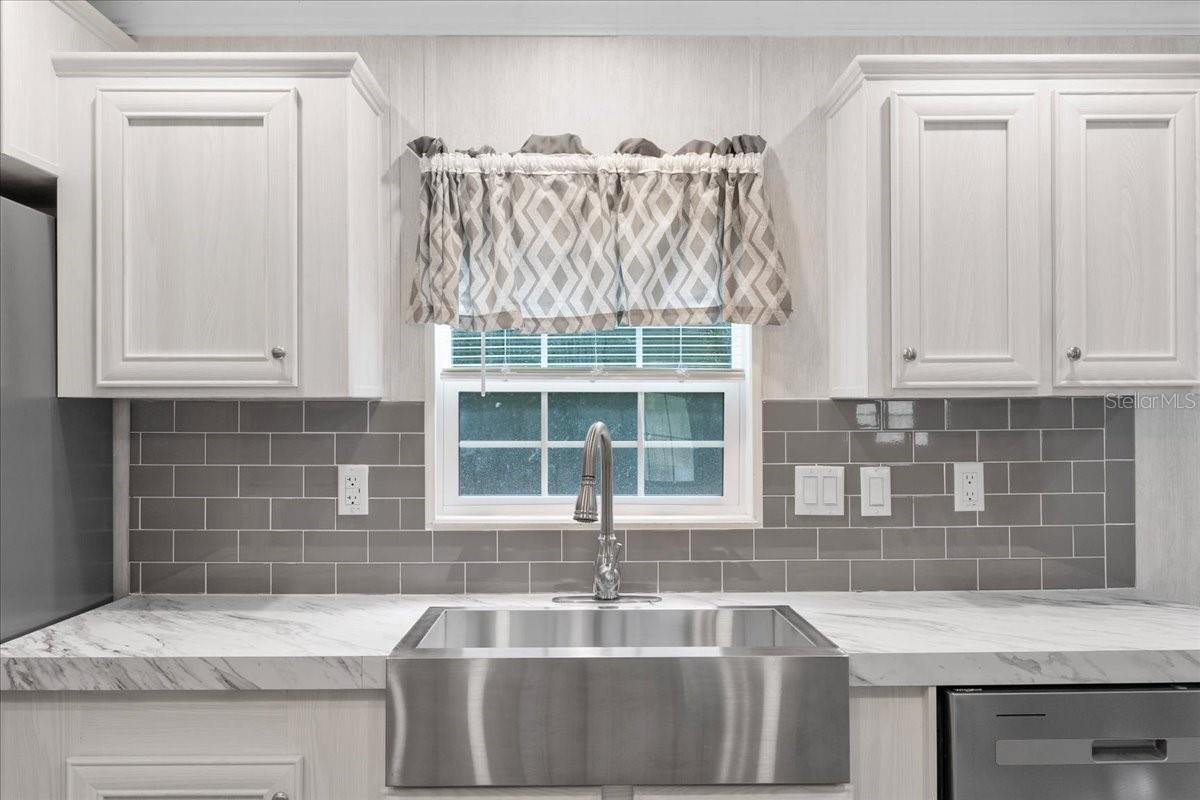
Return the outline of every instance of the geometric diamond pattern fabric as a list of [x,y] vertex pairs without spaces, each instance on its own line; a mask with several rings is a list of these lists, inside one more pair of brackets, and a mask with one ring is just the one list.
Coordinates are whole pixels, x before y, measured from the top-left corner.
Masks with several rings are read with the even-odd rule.
[[446,152],[439,140],[419,139],[410,145],[421,157],[421,212],[415,277],[409,302],[410,321],[446,324],[464,330],[512,329],[533,333],[564,333],[611,329],[618,326],[692,325],[728,322],[758,325],[781,325],[792,312],[784,265],[778,251],[763,184],[762,139],[744,136],[714,144],[692,141],[679,153],[664,156],[647,139],[627,140],[618,153],[594,155],[583,150],[576,137],[542,137],[536,144],[543,152]]

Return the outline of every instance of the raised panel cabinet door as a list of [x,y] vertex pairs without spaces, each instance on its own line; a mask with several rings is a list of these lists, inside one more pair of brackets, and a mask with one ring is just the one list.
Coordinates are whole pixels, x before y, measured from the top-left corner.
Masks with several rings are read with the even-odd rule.
[[104,756],[100,757],[72,757],[67,759],[67,800],[181,800],[303,800],[303,757],[297,756],[236,757],[189,756],[169,757]]
[[1198,381],[1197,236],[1197,110],[1199,89],[1140,92],[1068,91],[1055,94],[1055,334],[1054,379],[1057,386],[1108,385],[1181,385]]
[[1038,386],[1040,369],[1041,225],[1039,98],[1032,92],[972,94],[894,92],[891,98],[891,338],[889,355],[893,388],[1019,389]]
[[298,129],[296,92],[289,90],[231,90],[217,85],[212,90],[128,91],[98,90],[96,98],[96,362],[98,387],[295,387],[298,381],[296,350],[298,315]]

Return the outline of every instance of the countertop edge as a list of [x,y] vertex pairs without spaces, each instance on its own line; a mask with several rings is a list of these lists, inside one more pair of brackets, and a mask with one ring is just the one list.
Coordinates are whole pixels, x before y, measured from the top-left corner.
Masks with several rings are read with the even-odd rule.
[[[385,689],[385,655],[359,656],[205,657],[0,657],[0,692],[55,691],[325,691]],[[1090,651],[892,653],[849,653],[850,686],[881,688],[951,686],[1176,683],[1200,683],[1200,650],[1100,650]]]

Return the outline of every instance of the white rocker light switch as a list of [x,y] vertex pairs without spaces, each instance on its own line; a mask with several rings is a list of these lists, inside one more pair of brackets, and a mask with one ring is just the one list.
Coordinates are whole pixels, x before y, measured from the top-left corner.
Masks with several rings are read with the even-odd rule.
[[844,513],[844,468],[831,466],[796,466],[795,471],[795,515],[838,516]]
[[882,466],[860,468],[861,513],[863,517],[874,516],[891,516],[891,506],[890,467]]

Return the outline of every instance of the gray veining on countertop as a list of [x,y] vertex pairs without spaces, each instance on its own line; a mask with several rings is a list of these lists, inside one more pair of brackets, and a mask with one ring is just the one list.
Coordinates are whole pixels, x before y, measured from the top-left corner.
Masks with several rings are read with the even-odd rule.
[[[133,596],[0,645],[0,690],[79,690],[382,689],[384,657],[426,608],[432,605],[499,607],[542,607],[550,604],[550,595],[385,596],[350,595],[302,596]],[[861,686],[901,686],[1119,682],[1200,682],[1200,607],[1151,600],[1130,591],[1093,590],[1046,592],[667,594],[661,607],[778,604],[790,605],[850,655],[851,684]]]

